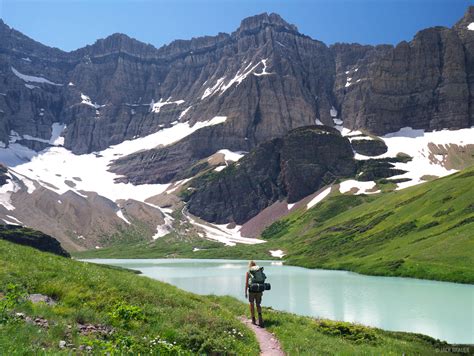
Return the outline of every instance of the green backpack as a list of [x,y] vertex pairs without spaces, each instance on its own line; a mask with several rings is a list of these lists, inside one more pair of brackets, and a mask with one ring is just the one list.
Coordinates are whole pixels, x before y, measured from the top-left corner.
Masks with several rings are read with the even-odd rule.
[[256,283],[258,284],[262,284],[265,282],[266,278],[266,276],[264,272],[263,271],[264,268],[263,267],[253,266],[249,271],[249,285]]

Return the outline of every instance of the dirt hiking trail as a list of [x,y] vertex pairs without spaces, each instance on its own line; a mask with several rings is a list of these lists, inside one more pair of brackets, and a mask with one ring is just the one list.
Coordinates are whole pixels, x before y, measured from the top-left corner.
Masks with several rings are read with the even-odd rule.
[[251,321],[247,318],[242,316],[240,319],[243,323],[255,333],[258,342],[260,346],[260,356],[285,356],[285,354],[282,350],[281,346],[277,338],[271,333],[265,329],[260,327],[257,325],[253,325]]

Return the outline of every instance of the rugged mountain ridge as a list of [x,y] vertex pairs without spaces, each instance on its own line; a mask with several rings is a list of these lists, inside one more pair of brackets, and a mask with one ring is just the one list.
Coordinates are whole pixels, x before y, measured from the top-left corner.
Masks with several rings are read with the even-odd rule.
[[[324,99],[324,115],[328,116],[330,106],[328,95],[332,82],[325,69],[331,64],[330,54],[326,46],[297,33],[295,27],[286,23],[277,15],[264,14],[244,21],[239,29],[231,35],[221,35],[186,41],[177,41],[158,50],[122,35],[116,34],[77,51],[61,54],[62,62],[56,65],[62,68],[62,73],[56,73],[54,67],[45,68],[42,58],[34,57],[27,50],[20,55],[32,61],[18,61],[18,53],[10,49],[4,50],[3,69],[7,89],[11,84],[18,84],[18,78],[12,72],[10,66],[25,74],[40,74],[63,86],[54,88],[45,84],[32,90],[19,85],[15,87],[25,99],[46,107],[41,118],[36,120],[37,127],[49,120],[59,121],[68,124],[64,145],[76,153],[96,151],[139,135],[147,135],[167,126],[179,118],[193,122],[210,119],[219,114],[224,114],[230,118],[239,117],[239,124],[222,130],[240,138],[239,146],[247,148],[265,140],[285,133],[288,129],[314,123],[314,103],[308,103],[300,97],[318,95]],[[283,50],[275,42],[292,44],[296,47],[309,47],[305,54],[307,62],[296,78],[277,79],[275,83],[288,98],[283,114],[271,107],[275,102],[273,90],[269,83],[260,88],[259,82],[267,82],[264,60],[270,57],[286,72],[296,71],[288,60],[281,60]],[[35,137],[48,138],[48,133],[40,128],[16,125],[10,129]],[[298,82],[304,77],[312,79],[311,95],[300,88]],[[7,106],[6,117],[18,115],[6,94]],[[316,65],[308,60],[309,55],[320,59],[319,71],[311,70]],[[81,93],[90,97],[90,105],[81,105]],[[267,127],[255,127],[254,120],[263,121]],[[46,97],[46,93],[60,97],[61,103],[55,104],[55,97]],[[161,101],[169,104],[154,108],[152,103]],[[254,71],[263,73],[262,78],[252,75]],[[37,114],[33,109],[23,116]],[[18,42],[28,42],[27,38],[21,37]],[[284,120],[275,120],[275,116],[283,116]],[[322,77],[323,87],[316,81]],[[250,101],[249,91],[256,97]],[[187,115],[180,116],[190,106]],[[177,101],[185,101],[181,104],[170,104]],[[222,85],[220,89],[216,85],[219,80]],[[268,122],[271,115],[273,123]]]
[[[327,125],[333,125],[333,118],[341,119],[349,129],[366,129],[377,134],[395,131],[405,126],[428,129],[461,128],[473,124],[472,101],[473,76],[472,72],[474,32],[467,29],[467,25],[474,20],[471,6],[462,20],[451,29],[439,27],[420,31],[411,42],[403,42],[396,46],[362,46],[355,44],[337,44],[329,47],[300,33],[276,14],[264,14],[245,19],[234,33],[174,42],[159,49],[120,34],[115,34],[84,48],[68,53],[42,45],[0,23],[0,67],[2,79],[0,83],[2,118],[1,139],[7,143],[10,130],[45,139],[50,137],[51,122],[61,122],[68,125],[65,135],[65,146],[76,153],[97,151],[131,138],[150,134],[170,125],[177,120],[194,122],[206,120],[218,115],[227,116],[230,121],[209,135],[233,138],[221,140],[214,148],[249,150],[264,141],[281,136],[293,128],[313,124],[318,120]],[[11,71],[13,66],[20,73],[46,78],[57,85],[31,82],[29,87]],[[83,100],[81,93],[91,99]],[[152,106],[160,101],[164,105]]]
[[468,23],[473,22],[473,12],[471,7],[463,20],[450,29],[441,27],[430,28],[419,32],[412,41],[399,43],[396,47],[382,46],[371,48],[358,46],[336,45],[332,47],[336,57],[336,63],[347,70],[336,82],[335,90],[344,120],[345,126],[352,129],[365,128],[377,135],[395,131],[404,126],[429,130],[438,130],[444,128],[455,129],[472,125],[474,116],[472,109],[473,96],[472,65],[472,42],[473,32],[468,29]]
[[[449,140],[424,130],[459,129],[472,126],[472,85],[474,78],[474,10],[473,6],[452,29],[439,27],[420,31],[412,41],[393,46],[364,46],[356,44],[337,44],[330,46],[304,35],[276,14],[262,14],[244,20],[234,33],[177,41],[158,49],[121,34],[115,34],[76,51],[67,52],[43,46],[0,22],[0,160],[8,166],[2,174],[3,185],[0,189],[0,218],[7,224],[20,224],[36,228],[58,238],[67,250],[100,248],[112,244],[115,240],[156,239],[172,231],[180,238],[195,233],[225,243],[253,243],[231,229],[202,224],[186,213],[190,212],[210,222],[243,224],[262,212],[270,216],[272,211],[287,212],[295,202],[311,195],[334,178],[357,178],[341,183],[340,192],[374,193],[386,185],[402,188],[438,176],[448,175],[453,163],[469,157],[469,129],[453,131]],[[303,132],[325,132],[326,144],[317,138],[305,140]],[[408,150],[414,162],[395,157],[415,143],[416,148]],[[396,131],[408,125],[421,130],[403,130],[380,139],[373,135]],[[418,139],[401,146],[396,139],[407,135]],[[180,192],[187,200],[187,210],[177,196]],[[382,179],[401,174],[391,182]],[[231,165],[248,152],[248,157]]]

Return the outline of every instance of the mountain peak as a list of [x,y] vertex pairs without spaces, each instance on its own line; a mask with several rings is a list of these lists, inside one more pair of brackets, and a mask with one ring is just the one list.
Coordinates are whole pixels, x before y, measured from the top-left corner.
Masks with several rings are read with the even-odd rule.
[[78,50],[79,51],[85,51],[92,55],[120,52],[134,53],[139,56],[144,55],[151,54],[156,52],[156,48],[149,44],[144,43],[128,36],[128,35],[121,33],[115,33],[106,37],[106,38],[97,40],[93,45],[90,45]]
[[468,7],[463,17],[456,23],[454,27],[461,30],[465,30],[471,23],[474,23],[474,6],[468,6]]
[[469,18],[474,20],[474,5],[470,5],[466,11],[465,18],[469,17]]
[[114,33],[110,35],[103,39],[96,41],[96,44],[101,43],[104,47],[113,49],[117,50],[121,50],[125,49],[130,46],[137,46],[135,45],[144,46],[151,46],[144,43],[128,36],[128,35],[121,33]]
[[284,28],[289,31],[294,32],[299,32],[296,26],[288,23],[279,15],[275,13],[263,13],[257,15],[246,18],[242,21],[240,26],[237,32],[253,31],[269,26],[273,26],[277,27]]

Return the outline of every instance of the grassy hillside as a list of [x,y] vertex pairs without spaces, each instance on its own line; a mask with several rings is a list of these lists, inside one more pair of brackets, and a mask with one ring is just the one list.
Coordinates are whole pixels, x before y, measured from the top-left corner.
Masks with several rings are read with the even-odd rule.
[[[31,248],[0,241],[0,290],[2,297],[0,308],[0,354],[25,353],[38,353],[44,348],[49,351],[60,351],[59,342],[63,340],[72,345],[68,349],[90,346],[96,351],[110,351],[140,353],[177,351],[202,352],[206,353],[227,351],[242,354],[256,354],[257,344],[252,334],[236,320],[234,314],[211,299],[190,294],[172,286],[139,276],[133,273],[80,262],[40,252]],[[43,303],[35,304],[25,301],[25,294],[40,293],[51,297],[58,302],[51,307]],[[81,333],[80,324],[90,324],[115,329],[111,334],[92,333],[88,335]],[[34,319],[41,318],[48,321],[49,327],[45,328],[15,316],[14,312],[21,312]]]
[[[262,235],[269,243],[253,246],[220,247],[210,246],[204,251],[194,252],[183,246],[174,251],[174,256],[201,258],[270,258],[269,249],[282,249],[286,252],[285,261],[290,264],[313,268],[344,269],[366,274],[410,277],[467,283],[474,283],[474,185],[474,167],[450,176],[402,190],[367,196],[360,196],[335,194],[309,210],[302,208],[267,228]],[[165,257],[165,243],[157,241],[161,249],[139,245],[129,250],[120,246],[107,250],[90,252],[82,256],[93,257]]]
[[[191,294],[166,284],[128,272],[93,264],[84,263],[37,251],[31,248],[0,241],[0,354],[68,353],[82,349],[97,354],[110,353],[159,354],[224,353],[254,355],[258,354],[258,346],[253,335],[236,318],[247,313],[247,306],[231,297],[208,297]],[[439,350],[447,350],[451,346],[422,335],[385,331],[354,324],[313,319],[267,309],[264,312],[269,330],[277,336],[288,354],[359,354],[386,355],[415,354],[430,355]],[[34,292],[53,297],[55,305],[43,303],[31,304],[26,297]],[[89,324],[101,331],[84,332],[83,324]],[[61,341],[65,341],[65,349],[59,346]]]
[[[247,250],[253,250],[249,255],[268,256],[268,249],[281,249],[286,252],[285,261],[290,264],[313,268],[343,269],[374,275],[403,276],[474,284],[474,207],[474,167],[456,174],[421,185],[402,190],[370,196],[334,195],[309,210],[302,209],[268,227],[262,235],[268,240],[268,244],[250,247],[240,246],[232,252],[232,256],[245,256]],[[199,252],[199,256],[208,255],[219,256],[228,254],[233,249],[222,249]]]
[[271,241],[276,240],[273,244],[289,252],[287,259],[289,263],[309,267],[319,267],[351,270],[366,274],[403,276],[470,283],[474,282],[474,168],[454,175],[401,191],[387,193],[372,197],[348,196],[335,196],[309,211],[301,211],[269,227],[263,234]]

